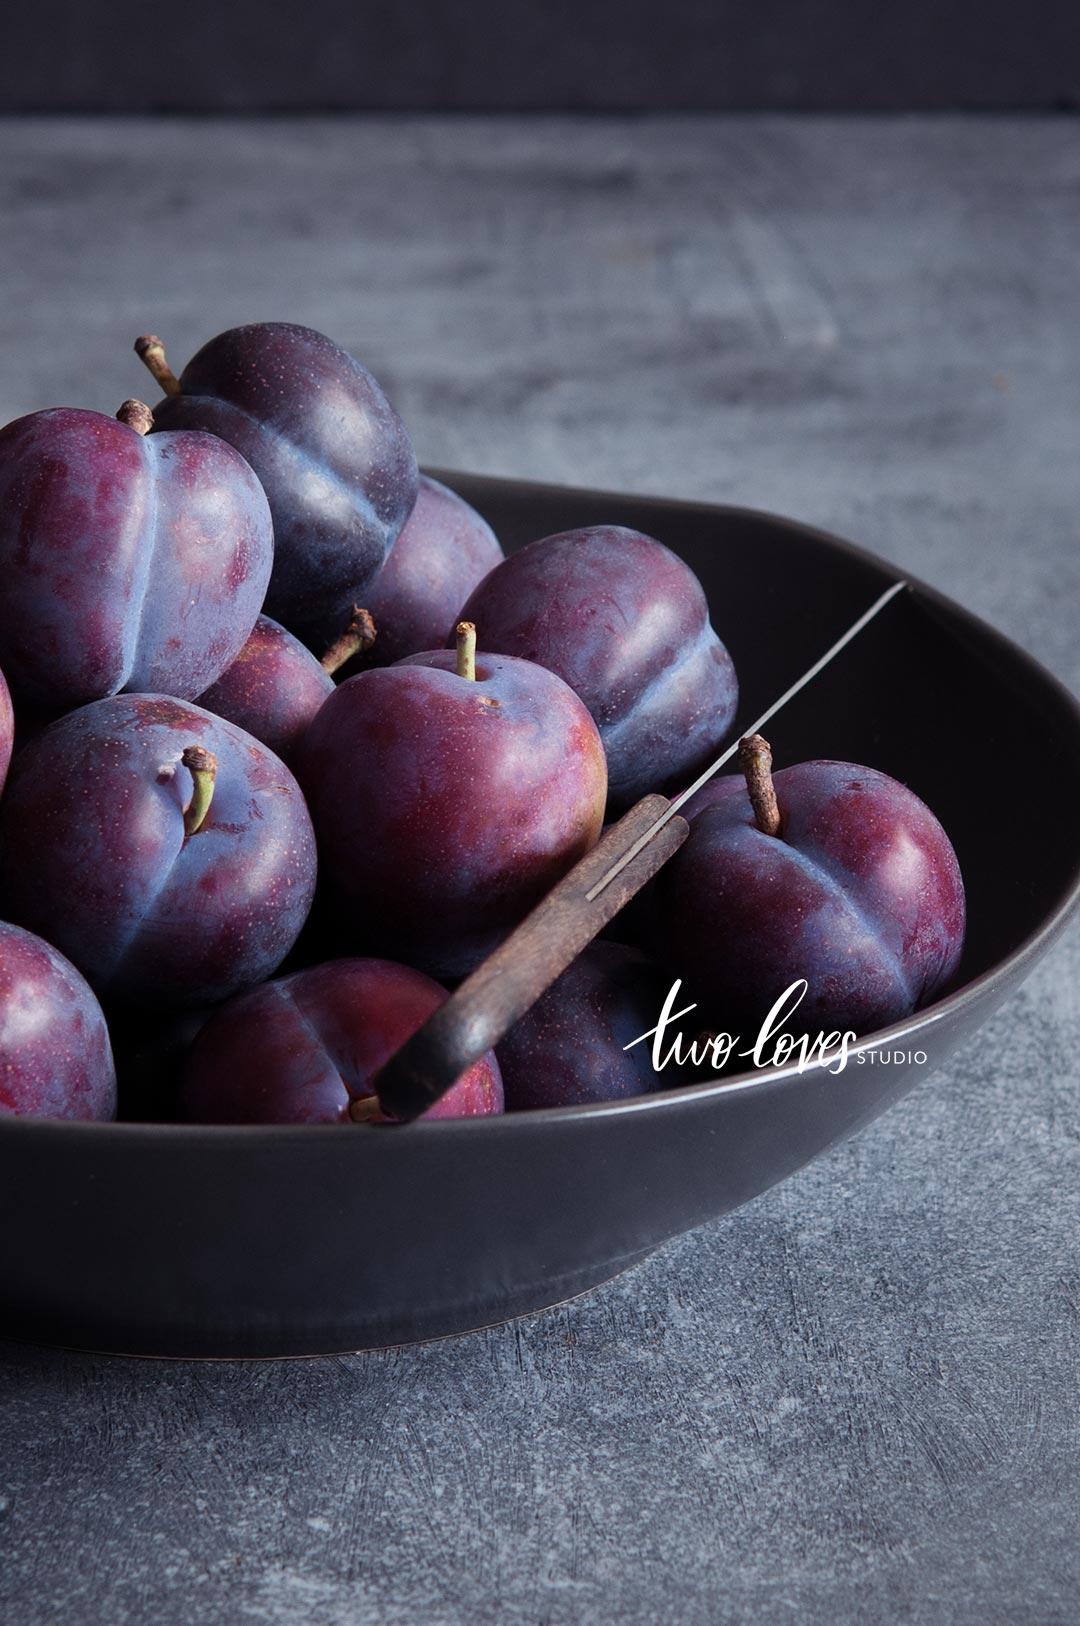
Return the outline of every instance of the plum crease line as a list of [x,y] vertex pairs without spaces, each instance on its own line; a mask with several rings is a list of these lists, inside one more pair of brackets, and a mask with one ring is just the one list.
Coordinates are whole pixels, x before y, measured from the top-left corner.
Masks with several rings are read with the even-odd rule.
[[[134,627],[130,631],[130,652],[126,649],[121,690],[131,683],[134,669],[139,661],[143,623],[146,617],[154,561],[158,549],[161,512],[161,491],[162,473],[160,447],[153,444],[150,435],[140,436],[141,447],[148,470],[150,494],[145,532],[146,544],[140,551],[136,559],[136,572],[138,576],[137,604],[134,619]],[[125,633],[129,630],[125,621]]]
[[256,417],[253,413],[220,395],[191,396],[192,400],[207,400],[240,418],[246,423],[268,434],[272,440],[283,445],[291,455],[297,459],[303,468],[313,472],[359,508],[365,520],[378,530],[385,531],[386,525],[365,493],[355,488],[325,461],[309,452],[276,424]]
[[594,901],[620,872],[627,867],[688,800],[712,778],[737,753],[740,740],[760,731],[782,708],[814,678],[902,591],[911,586],[906,579],[895,583],[872,604],[811,667],[786,690],[688,787],[683,791],[653,823],[610,867],[585,895],[587,903]]

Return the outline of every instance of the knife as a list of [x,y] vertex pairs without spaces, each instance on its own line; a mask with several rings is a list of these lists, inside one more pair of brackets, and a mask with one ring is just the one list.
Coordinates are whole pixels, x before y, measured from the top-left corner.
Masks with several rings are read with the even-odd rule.
[[[401,1123],[413,1120],[436,1102],[474,1063],[495,1046],[621,908],[657,873],[687,838],[690,824],[677,811],[737,754],[737,739],[673,800],[656,792],[640,799],[558,883],[479,967],[475,969],[375,1075],[372,1084],[384,1114]],[[743,738],[758,732],[798,693],[818,675],[909,583],[901,579],[884,592],[829,648],[744,731]]]

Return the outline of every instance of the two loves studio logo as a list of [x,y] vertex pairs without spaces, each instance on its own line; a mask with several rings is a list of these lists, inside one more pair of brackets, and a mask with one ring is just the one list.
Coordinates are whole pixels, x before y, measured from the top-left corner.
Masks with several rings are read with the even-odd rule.
[[720,1073],[734,1061],[748,1061],[755,1069],[795,1064],[799,1073],[814,1065],[837,1075],[849,1065],[924,1065],[929,1058],[925,1050],[852,1050],[859,1036],[851,1030],[812,1034],[787,1031],[788,1025],[809,990],[806,979],[795,980],[777,999],[749,1045],[742,1036],[726,1032],[700,1033],[690,1041],[679,1026],[698,1008],[694,1002],[675,1010],[683,983],[677,978],[669,991],[657,1024],[623,1047],[625,1051],[650,1041],[653,1069],[660,1074],[672,1062],[677,1070],[710,1068]]

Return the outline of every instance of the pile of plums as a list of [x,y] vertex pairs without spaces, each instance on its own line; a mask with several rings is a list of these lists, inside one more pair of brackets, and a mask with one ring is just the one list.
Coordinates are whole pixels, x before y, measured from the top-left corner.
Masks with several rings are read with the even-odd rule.
[[[649,790],[688,784],[731,732],[738,697],[735,671],[691,569],[657,540],[619,526],[593,526],[537,540],[506,559],[487,522],[451,490],[420,475],[406,429],[371,374],[329,339],[301,326],[257,323],[212,338],[177,378],[153,335],[135,346],[164,393],[154,410],[129,399],[114,418],[70,407],[36,412],[0,429],[0,1047],[0,1114],[75,1118],[372,1124],[386,1120],[372,1082],[386,1061],[599,838],[604,823]],[[826,761],[772,770],[764,741],[743,743],[740,774],[715,781],[685,805],[692,833],[621,930],[589,947],[528,1014],[428,1112],[432,1118],[570,1105],[643,1094],[688,1075],[658,1071],[650,1042],[675,978],[700,1002],[699,1030],[759,1023],[788,985],[806,979],[798,1023],[863,1033],[911,1013],[954,975],[964,933],[964,896],[956,859],[941,826],[911,791],[874,769]]]

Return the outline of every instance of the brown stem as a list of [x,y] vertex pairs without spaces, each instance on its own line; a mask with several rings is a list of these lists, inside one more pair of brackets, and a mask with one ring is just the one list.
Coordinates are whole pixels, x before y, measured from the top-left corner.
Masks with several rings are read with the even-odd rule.
[[117,420],[145,436],[151,431],[154,422],[151,410],[139,400],[130,399],[123,402],[116,414]]
[[368,611],[358,606],[354,606],[346,629],[328,648],[320,663],[328,674],[333,675],[353,656],[367,653],[373,646],[377,636],[374,620]]
[[474,623],[462,621],[456,628],[456,671],[458,676],[471,681],[475,681],[476,629]]
[[770,745],[762,736],[756,734],[740,740],[738,752],[739,766],[744,774],[757,828],[769,836],[777,836],[780,830],[781,820],[771,773],[772,753]]
[[182,385],[167,363],[163,342],[155,335],[151,334],[138,337],[134,345],[135,352],[167,395],[174,396],[182,393]]
[[213,798],[217,767],[217,759],[207,748],[197,744],[186,747],[181,756],[181,764],[190,771],[193,782],[192,798],[184,815],[184,827],[185,837],[193,836],[202,828]]

